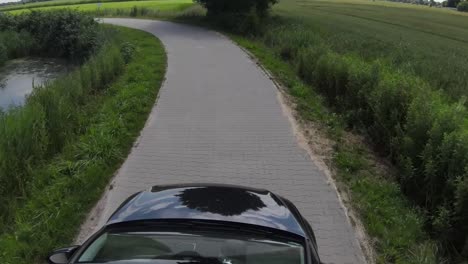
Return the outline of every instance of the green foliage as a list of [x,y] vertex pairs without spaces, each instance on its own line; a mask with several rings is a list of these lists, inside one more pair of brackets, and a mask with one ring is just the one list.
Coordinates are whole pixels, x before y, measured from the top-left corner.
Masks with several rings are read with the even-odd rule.
[[447,0],[447,7],[449,7],[456,8],[457,6],[460,2],[460,0]]
[[[0,236],[0,264],[18,264],[41,263],[45,256],[54,248],[70,245],[82,221],[96,201],[101,195],[111,177],[128,152],[143,126],[153,105],[164,76],[166,63],[164,49],[161,43],[148,33],[127,29],[120,29],[118,34],[114,34],[119,38],[119,43],[113,47],[111,53],[106,49],[100,53],[103,59],[110,59],[109,66],[113,57],[118,55],[121,43],[128,41],[137,47],[134,60],[127,65],[122,75],[109,85],[102,87],[94,87],[88,74],[96,69],[102,72],[102,68],[93,68],[97,65],[104,65],[100,58],[95,58],[93,63],[87,63],[80,69],[80,76],[86,75],[87,80],[81,79],[81,83],[85,83],[92,93],[87,95],[82,106],[77,111],[76,119],[81,121],[80,134],[67,138],[67,144],[52,160],[48,160],[37,166],[31,167],[33,177],[30,178],[29,191],[23,203],[15,208],[14,219],[8,229],[3,229]],[[122,67],[122,60],[118,59]]]
[[[325,97],[328,104],[345,117],[349,125],[364,130],[380,152],[387,155],[401,170],[400,183],[403,192],[428,211],[430,230],[435,237],[446,245],[452,244],[459,250],[463,249],[468,236],[467,224],[460,221],[467,212],[457,210],[456,205],[460,208],[466,208],[466,199],[457,195],[458,185],[463,184],[467,176],[468,158],[468,147],[466,136],[468,129],[468,113],[463,100],[455,103],[447,99],[445,95],[413,75],[396,70],[385,62],[377,61],[366,61],[355,55],[342,55],[325,48],[319,37],[304,28],[302,32],[292,25],[289,33],[282,27],[272,27],[262,40],[277,52],[278,56],[285,58],[297,69],[297,74]],[[302,38],[310,38],[309,44]],[[293,33],[299,36],[292,37]]]
[[136,47],[131,43],[130,42],[126,42],[121,45],[121,51],[123,59],[126,64],[130,63],[134,56],[136,51]]
[[29,33],[25,31],[17,32],[10,30],[0,31],[0,66],[6,61],[13,58],[19,58],[17,57],[27,56],[34,53],[36,42]]
[[35,11],[20,14],[16,16],[2,15],[0,20],[5,20],[9,23],[0,24],[0,31],[10,31],[21,32],[18,35],[20,42],[14,42],[10,45],[16,45],[20,46],[15,50],[22,50],[21,45],[26,45],[40,55],[45,55],[55,57],[62,57],[78,61],[82,61],[91,55],[98,47],[101,42],[99,39],[99,29],[98,24],[93,17],[71,10],[62,10],[58,11],[45,11],[41,12]]
[[[412,205],[405,196],[388,171],[379,169],[381,165],[376,165],[369,150],[358,142],[345,140],[343,118],[328,110],[322,96],[318,95],[316,91],[296,77],[295,67],[289,63],[281,60],[279,49],[266,46],[261,41],[234,36],[235,40],[241,45],[253,52],[266,68],[272,72],[275,76],[287,89],[294,98],[296,109],[301,118],[323,126],[330,137],[337,142],[334,152],[334,162],[336,171],[338,175],[337,180],[345,185],[349,189],[353,206],[358,210],[359,214],[377,252],[377,263],[426,264],[440,264],[445,262],[439,258],[440,253],[437,244],[431,241],[424,229],[425,218],[423,213]],[[371,89],[379,78],[377,65],[370,65],[361,62],[353,67],[348,75],[349,81],[348,89],[359,90],[363,93],[354,102],[356,115],[363,113],[357,109],[362,108],[362,99],[365,94],[364,89]],[[300,54],[310,53],[307,57],[315,60],[325,52],[314,52],[310,50],[301,51]],[[348,115],[344,115],[344,119],[348,119]],[[349,91],[348,94],[356,94]],[[347,105],[343,108],[349,109]]]
[[4,42],[0,42],[0,66],[4,64],[8,59],[8,51],[6,47],[3,43]]
[[204,6],[208,11],[208,16],[217,16],[223,14],[246,14],[252,10],[256,10],[259,15],[262,16],[266,15],[271,6],[277,3],[277,0],[194,0]]
[[235,33],[239,33],[249,35],[257,35],[263,32],[265,21],[269,13],[271,6],[277,3],[277,0],[195,0],[207,9],[207,16],[210,21],[217,26],[231,31]]
[[457,10],[463,12],[468,12],[468,1],[464,1],[460,2],[457,6]]
[[25,186],[29,180],[27,174],[30,167],[43,159],[47,150],[47,146],[49,138],[45,127],[46,119],[43,107],[41,105],[32,103],[22,108],[14,108],[2,116],[0,122],[0,186],[2,186],[0,194],[3,205],[7,204],[7,194],[12,194],[16,192],[17,195],[24,194]]
[[228,30],[235,33],[252,36],[257,35],[263,32],[264,26],[265,18],[259,16],[253,7],[249,12],[243,13],[226,13],[215,15],[209,16],[210,22],[219,27],[223,29]]
[[142,6],[134,6],[131,8],[106,8],[98,10],[90,11],[86,11],[86,13],[101,17],[131,17],[154,18],[162,18],[166,19],[171,18],[190,18],[201,17],[205,15],[206,11],[201,7],[197,5],[193,5],[189,4],[187,5],[183,5],[177,6],[168,10],[162,10],[159,8],[154,8]]
[[[29,182],[33,179],[34,173],[31,168],[60,152],[67,143],[83,130],[83,121],[80,117],[81,112],[85,109],[87,101],[92,95],[101,93],[123,70],[124,64],[119,46],[107,44],[106,48],[91,58],[82,66],[81,70],[77,70],[62,78],[41,87],[36,87],[33,92],[28,98],[25,106],[7,111],[0,118],[0,185],[4,188],[0,189],[0,211],[10,212],[15,205],[15,200],[24,196],[27,192]],[[2,217],[0,227],[10,221],[11,213],[4,213]]]
[[16,22],[14,17],[2,12],[0,12],[0,30],[11,30],[15,28]]

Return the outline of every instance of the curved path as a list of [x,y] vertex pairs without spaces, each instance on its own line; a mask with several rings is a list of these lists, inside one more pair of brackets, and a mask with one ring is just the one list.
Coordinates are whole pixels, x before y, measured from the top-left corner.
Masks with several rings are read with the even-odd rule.
[[[167,79],[160,91],[158,102],[155,106],[138,142],[114,179],[109,190],[94,210],[94,227],[101,226],[117,206],[133,193],[158,184],[201,182],[226,183],[270,189],[291,200],[311,223],[316,233],[321,257],[323,262],[340,264],[351,263],[365,263],[353,229],[347,218],[334,189],[327,182],[326,176],[298,144],[292,127],[278,100],[278,92],[273,83],[242,50],[225,37],[213,31],[169,22],[125,19],[105,19],[104,22],[145,30],[157,36],[163,43],[167,51],[168,61]],[[92,228],[82,230],[82,237],[88,235]]]

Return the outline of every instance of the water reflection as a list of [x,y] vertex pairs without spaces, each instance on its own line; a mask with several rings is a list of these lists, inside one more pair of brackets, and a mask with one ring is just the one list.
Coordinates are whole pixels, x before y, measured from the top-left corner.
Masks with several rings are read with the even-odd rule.
[[241,188],[218,186],[182,186],[178,187],[155,187],[150,191],[140,193],[130,199],[112,215],[107,224],[145,220],[177,219],[180,220],[186,219],[209,220],[223,221],[258,225],[287,231],[303,235],[303,231],[294,216],[282,202],[273,195],[267,191],[262,191],[246,190]]
[[15,106],[23,104],[26,95],[28,95],[32,90],[34,85],[40,85],[49,80],[55,79],[59,76],[68,72],[72,69],[72,66],[66,63],[66,61],[60,59],[40,58],[25,58],[23,59],[18,59],[7,62],[6,65],[0,68],[0,108],[5,109],[13,105]]
[[249,210],[257,211],[266,206],[262,200],[257,195],[241,189],[218,187],[203,187],[201,188],[192,188],[183,190],[178,196],[183,204],[189,208],[203,212],[207,212],[219,214],[225,216],[229,216],[240,215]]

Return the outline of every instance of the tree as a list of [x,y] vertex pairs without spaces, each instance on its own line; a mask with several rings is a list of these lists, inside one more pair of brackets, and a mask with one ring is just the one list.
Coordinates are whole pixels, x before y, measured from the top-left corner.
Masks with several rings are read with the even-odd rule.
[[267,14],[271,6],[277,3],[279,0],[194,0],[204,6],[208,11],[208,16],[218,15],[225,14],[246,14],[253,9],[255,9],[258,15],[263,16]]
[[447,2],[447,6],[450,7],[454,8],[457,7],[457,6],[460,2],[460,0],[448,0]]

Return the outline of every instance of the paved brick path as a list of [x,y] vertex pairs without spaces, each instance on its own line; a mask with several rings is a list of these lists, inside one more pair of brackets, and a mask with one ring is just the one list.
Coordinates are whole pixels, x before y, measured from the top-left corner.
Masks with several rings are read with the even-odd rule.
[[124,19],[106,19],[105,22],[141,29],[153,33],[164,43],[168,54],[167,80],[160,92],[160,98],[151,115],[138,143],[113,181],[113,188],[103,199],[104,209],[99,213],[101,225],[120,203],[131,194],[154,185],[175,183],[206,182],[235,184],[269,189],[292,200],[311,223],[316,233],[322,260],[327,263],[364,263],[362,253],[357,244],[354,231],[348,222],[334,190],[327,183],[327,178],[311,160],[306,152],[299,147],[288,119],[283,113],[277,98],[277,90],[274,85],[245,53],[226,38],[214,32],[194,27],[166,22]]

